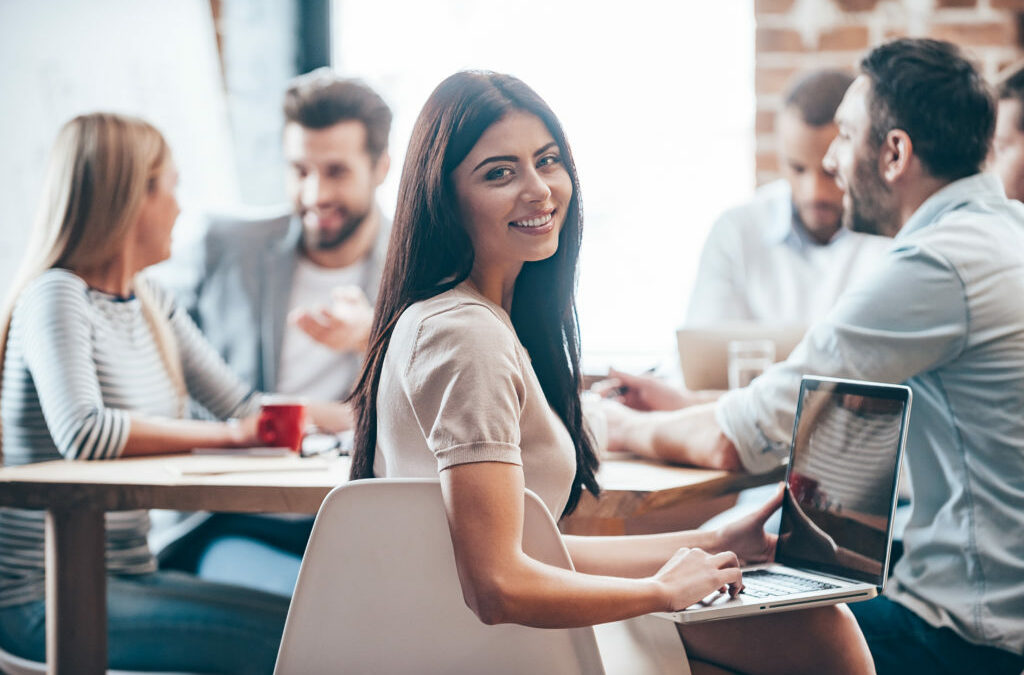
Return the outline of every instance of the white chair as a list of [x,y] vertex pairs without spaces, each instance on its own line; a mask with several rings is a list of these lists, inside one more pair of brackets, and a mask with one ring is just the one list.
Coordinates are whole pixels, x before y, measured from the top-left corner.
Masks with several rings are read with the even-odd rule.
[[[28,660],[9,653],[0,648],[0,673],[7,675],[46,675],[46,664]],[[148,675],[145,673],[140,673],[125,671],[116,671],[110,670],[106,675]],[[174,675],[170,673],[163,673],[160,675]]]
[[[515,625],[486,626],[464,604],[438,479],[376,479],[351,482],[332,491],[320,507],[302,564],[286,623],[275,671],[277,675],[345,673],[457,673],[604,674],[610,659],[623,666],[616,672],[643,673],[689,672],[682,647],[671,622],[643,616],[650,626],[613,624],[612,655],[600,653],[593,628],[538,629]],[[523,550],[535,559],[569,569],[572,564],[550,513],[533,492],[526,492]]]
[[46,667],[45,663],[34,662],[14,655],[7,652],[0,648],[0,671],[6,675],[45,675],[46,671]]

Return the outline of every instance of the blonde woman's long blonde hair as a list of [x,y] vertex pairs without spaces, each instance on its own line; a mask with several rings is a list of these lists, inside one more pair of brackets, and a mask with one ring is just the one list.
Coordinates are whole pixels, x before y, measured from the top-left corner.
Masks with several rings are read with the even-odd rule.
[[[158,173],[169,159],[169,149],[162,135],[154,126],[138,118],[112,113],[93,113],[73,118],[61,128],[51,153],[40,203],[27,252],[0,314],[0,388],[2,384],[8,336],[13,312],[18,297],[29,283],[50,268],[64,268],[73,271],[94,269],[112,260],[124,247],[148,192],[154,189]],[[186,393],[180,357],[168,319],[157,307],[148,285],[136,278],[133,289],[152,332],[162,361],[179,398],[179,412],[183,412]],[[2,429],[0,425],[0,453],[2,449]]]

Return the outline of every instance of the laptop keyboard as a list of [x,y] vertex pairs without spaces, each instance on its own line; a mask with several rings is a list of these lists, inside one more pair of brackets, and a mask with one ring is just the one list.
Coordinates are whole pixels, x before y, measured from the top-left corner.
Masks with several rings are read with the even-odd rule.
[[752,598],[761,598],[791,595],[811,591],[838,588],[837,585],[802,577],[764,570],[755,570],[743,573],[744,588],[742,594]]

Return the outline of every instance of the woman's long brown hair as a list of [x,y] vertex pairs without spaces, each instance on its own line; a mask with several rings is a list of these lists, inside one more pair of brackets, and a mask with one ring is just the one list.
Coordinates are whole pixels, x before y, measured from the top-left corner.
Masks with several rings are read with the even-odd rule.
[[565,424],[575,445],[577,467],[565,513],[574,511],[584,487],[596,495],[600,491],[594,475],[598,464],[590,439],[584,430],[580,402],[580,345],[575,303],[575,291],[582,226],[580,189],[574,161],[559,121],[544,101],[524,83],[511,76],[486,72],[459,72],[444,80],[432,93],[415,123],[402,174],[396,212],[370,338],[370,345],[361,374],[350,399],[357,411],[351,478],[372,478],[377,438],[377,394],[384,359],[395,323],[406,307],[455,287],[470,275],[474,252],[458,213],[451,175],[487,129],[513,109],[528,112],[542,120],[558,145],[574,188],[555,255],[545,260],[525,263],[516,282],[510,315],[518,337],[527,350],[548,403]]

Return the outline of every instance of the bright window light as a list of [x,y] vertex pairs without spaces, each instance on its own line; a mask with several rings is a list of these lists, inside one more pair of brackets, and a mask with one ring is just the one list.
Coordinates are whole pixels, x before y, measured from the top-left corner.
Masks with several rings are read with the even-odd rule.
[[717,213],[750,197],[754,184],[753,0],[727,0],[699,3],[640,0],[612,5],[581,0],[519,0],[513,3],[484,3],[470,0],[334,0],[333,10],[334,66],[343,74],[362,78],[378,90],[393,109],[392,171],[379,197],[385,212],[393,213],[401,166],[414,120],[430,92],[445,77],[460,69],[485,69],[513,74],[526,82],[548,102],[562,121],[576,160],[582,186],[585,228],[578,296],[585,370],[598,373],[609,365],[630,369],[669,368],[674,359],[674,330],[682,319],[704,238]]

